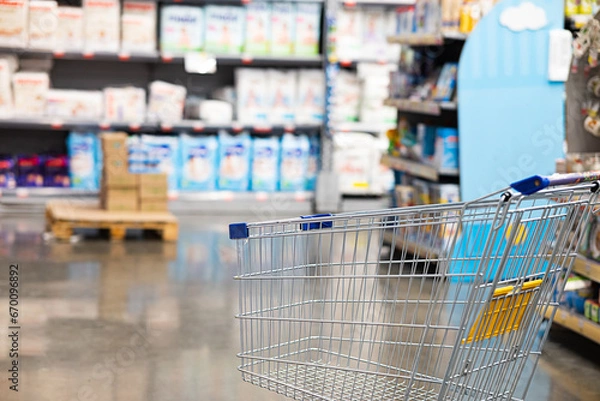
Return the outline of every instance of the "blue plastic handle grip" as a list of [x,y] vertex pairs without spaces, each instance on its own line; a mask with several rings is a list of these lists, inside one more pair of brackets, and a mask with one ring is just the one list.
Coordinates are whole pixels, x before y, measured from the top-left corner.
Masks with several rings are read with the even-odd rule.
[[600,171],[596,171],[592,172],[577,173],[561,174],[556,174],[549,176],[545,176],[535,175],[513,183],[510,186],[517,191],[525,195],[530,195],[548,187],[555,186],[576,184],[579,183],[600,180]]

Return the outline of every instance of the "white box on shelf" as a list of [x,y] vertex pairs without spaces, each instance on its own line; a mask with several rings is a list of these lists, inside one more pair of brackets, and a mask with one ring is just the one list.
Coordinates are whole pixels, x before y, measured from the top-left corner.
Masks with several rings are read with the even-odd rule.
[[123,4],[123,14],[121,17],[121,50],[126,51],[139,53],[148,52],[152,52],[156,50],[156,31],[157,19],[156,15],[157,11],[155,2],[139,1],[125,1]]
[[83,0],[84,18],[85,51],[90,52],[118,52],[120,44],[120,4],[118,0]]
[[321,19],[321,5],[312,3],[297,3],[296,6],[295,30],[294,55],[307,56],[317,55],[319,50]]
[[336,133],[333,138],[334,149],[333,154],[333,159],[334,171],[338,174],[339,190],[342,194],[352,195],[359,194],[367,194],[372,193],[375,176],[378,172],[378,168],[380,155],[375,138],[371,135],[366,133],[352,132],[347,133]]
[[4,58],[0,58],[0,118],[6,118],[12,116],[13,112],[13,94],[11,82],[13,71],[9,60]]
[[205,38],[204,36],[205,28],[204,8],[192,6],[168,5],[161,8],[160,48],[162,52],[184,53],[190,51],[200,51],[204,48]]
[[337,16],[337,24],[336,37],[337,55],[340,60],[355,60],[363,56],[362,50],[363,36],[363,10],[355,8],[348,9],[344,8],[339,8]]
[[[386,13],[385,36],[393,36],[397,35],[397,16],[395,11],[388,10]],[[388,43],[386,47],[386,59],[394,63],[398,63],[400,59],[401,45],[397,43],[392,44]]]
[[52,117],[93,121],[100,121],[103,117],[103,93],[99,91],[69,90],[51,89],[47,92],[46,115]]
[[270,53],[274,55],[288,56],[292,54],[293,50],[295,26],[295,13],[294,4],[290,2],[276,2],[272,4],[271,23],[271,38],[269,48]]
[[183,112],[186,94],[187,92],[185,87],[161,81],[153,81],[149,86],[148,115],[148,120],[152,122],[164,122],[171,123],[181,121],[183,117]]
[[335,78],[332,103],[332,122],[350,122],[359,120],[358,119],[361,95],[360,82],[356,73],[348,71],[340,71]]
[[19,58],[14,54],[12,54],[0,53],[0,59],[5,60],[8,64],[9,70],[11,74],[15,72],[19,69]]
[[233,108],[232,104],[224,101],[216,100],[204,100],[199,103],[198,110],[198,118],[208,123],[215,124],[230,124],[233,120]]
[[57,11],[58,19],[58,23],[56,35],[56,50],[61,51],[81,51],[84,46],[84,26],[83,22],[84,18],[83,9],[79,7],[59,6]]
[[50,85],[49,74],[42,72],[16,72],[13,76],[14,104],[14,109],[15,115],[23,116],[40,117],[44,115],[45,111],[47,94]]
[[104,101],[105,119],[110,122],[142,123],[145,119],[146,115],[146,92],[143,88],[129,87],[124,87],[120,88],[112,87],[104,88]]
[[245,23],[245,12],[244,8],[236,6],[228,6],[210,5],[205,8],[206,12],[206,51],[218,54],[240,54],[244,45]]
[[268,69],[268,118],[270,123],[279,124],[293,123],[295,119],[295,114],[297,94],[297,72],[294,70],[286,70]]
[[58,25],[58,5],[56,1],[50,0],[29,0],[29,47],[35,49],[54,50],[56,46],[56,33]]
[[264,55],[268,53],[271,34],[271,4],[264,1],[254,1],[246,6],[245,37],[244,53],[256,55]]
[[238,121],[245,123],[267,123],[268,109],[268,96],[267,92],[268,82],[268,78],[267,71],[262,69],[238,68],[235,72],[235,79],[237,98],[236,112]]
[[9,47],[26,47],[28,39],[28,4],[27,0],[12,0],[8,1],[0,1],[0,46]]
[[300,69],[298,73],[297,99],[296,106],[296,122],[308,124],[322,124],[324,117],[324,110],[325,104],[324,100],[325,84],[324,72],[320,70],[308,69]]
[[365,8],[363,12],[361,49],[360,53],[361,57],[376,60],[386,60],[388,56],[387,51],[386,29],[387,17],[385,8],[375,7],[368,7],[370,8]]

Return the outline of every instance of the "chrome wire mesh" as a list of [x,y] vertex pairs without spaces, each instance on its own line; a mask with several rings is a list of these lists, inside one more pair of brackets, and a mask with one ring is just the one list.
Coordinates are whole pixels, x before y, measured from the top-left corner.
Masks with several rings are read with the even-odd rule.
[[[549,190],[528,197],[514,195],[508,199],[495,194],[474,202],[399,209],[249,224],[249,238],[237,240],[240,290],[241,366],[243,380],[297,400],[510,400],[523,399],[548,330],[542,318],[562,290],[561,272],[570,269],[585,221],[596,202],[596,195],[589,191],[590,186],[581,185],[575,188]],[[494,320],[485,313],[496,305],[503,311]],[[314,230],[301,230],[308,221],[324,227]],[[502,296],[496,291],[508,287],[513,289]],[[529,289],[527,282],[537,282],[541,285]],[[518,291],[522,298],[511,295]]]

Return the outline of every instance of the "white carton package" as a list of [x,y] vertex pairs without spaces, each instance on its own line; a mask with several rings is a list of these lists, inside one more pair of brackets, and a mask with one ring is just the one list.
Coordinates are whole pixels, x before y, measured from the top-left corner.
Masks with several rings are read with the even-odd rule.
[[120,4],[118,0],[83,0],[85,51],[92,52],[98,51],[113,52],[118,52],[120,43]]
[[149,86],[148,116],[148,120],[152,122],[157,122],[157,121],[170,123],[177,122],[182,120],[186,94],[187,92],[185,87],[161,81],[153,81]]
[[273,69],[267,70],[268,78],[268,117],[270,123],[279,124],[293,123],[295,119],[295,114],[297,94],[297,72],[293,70],[285,71]]
[[319,49],[321,18],[321,4],[305,3],[297,3],[296,6],[294,54],[304,56],[318,55]]
[[121,50],[139,53],[142,52],[152,52],[156,50],[156,2],[128,1],[123,2],[123,14],[121,17]]
[[46,98],[50,83],[49,74],[42,72],[18,72],[13,75],[14,105],[14,111],[15,115],[24,116],[43,116],[45,112],[46,102]]
[[[392,36],[397,35],[397,29],[396,13],[387,11],[386,16],[386,27],[385,25],[386,36]],[[386,56],[387,60],[397,63],[400,58],[401,49],[401,45],[396,43],[392,44],[388,43],[386,47]]]
[[325,102],[324,101],[325,83],[324,74],[322,70],[302,69],[298,71],[297,99],[295,118],[297,123],[316,124],[323,123]]
[[357,74],[347,71],[340,71],[335,78],[335,82],[332,103],[332,108],[333,108],[331,120],[334,122],[350,122],[359,120],[358,119],[361,95],[360,84]]
[[14,54],[12,54],[0,53],[0,60],[4,60],[8,63],[9,71],[11,74],[15,72],[19,69],[19,58]]
[[201,51],[204,46],[204,33],[205,27],[204,8],[192,6],[168,5],[161,8],[160,50],[164,52],[183,53],[190,51]]
[[146,92],[143,88],[128,87],[118,88],[112,87],[104,88],[104,101],[105,119],[110,122],[117,122],[140,123],[144,121],[146,116]]
[[245,39],[244,52],[246,53],[258,55],[264,55],[268,53],[271,33],[271,4],[264,1],[253,1],[246,6]]
[[347,133],[336,133],[333,138],[334,149],[333,156],[334,171],[338,174],[339,190],[342,194],[349,195],[367,194],[373,192],[373,183],[379,162],[380,155],[375,138],[371,135],[366,133],[351,132]]
[[47,94],[46,107],[46,115],[50,117],[98,121],[102,119],[103,115],[103,95],[101,91],[68,90],[50,89]]
[[58,6],[56,1],[50,0],[29,0],[29,47],[36,49],[54,50],[56,46],[56,33],[58,25]]
[[225,123],[231,123],[233,120],[233,107],[231,103],[226,102],[218,100],[204,100],[200,102],[199,107],[198,118],[208,123],[214,124]]
[[338,12],[337,19],[338,28],[336,32],[337,56],[342,60],[355,60],[363,56],[362,50],[363,34],[363,10],[355,8],[348,9],[344,8],[340,8]]
[[293,51],[295,27],[295,13],[294,4],[290,2],[276,2],[272,4],[271,19],[271,38],[269,46],[270,53],[274,55],[291,55]]
[[388,44],[386,38],[386,28],[387,18],[385,8],[375,7],[370,7],[363,10],[362,25],[362,35],[360,47],[361,49],[360,54],[363,58],[367,58],[379,61],[383,61],[387,60],[387,48]]
[[245,23],[245,12],[244,8],[236,6],[225,6],[211,5],[206,7],[206,51],[220,54],[241,54],[244,43]]
[[4,118],[9,117],[13,114],[13,99],[11,81],[13,71],[9,60],[4,58],[0,58],[0,118]]
[[267,92],[268,78],[266,70],[245,68],[238,68],[235,72],[235,78],[237,98],[236,112],[238,121],[246,123],[267,123],[268,107],[268,96]]
[[9,0],[5,1],[0,1],[0,46],[11,47],[26,47],[28,39],[28,4],[27,0]]
[[84,16],[83,9],[79,7],[59,6],[57,11],[58,19],[58,24],[56,34],[56,50],[61,51],[81,51],[84,46],[84,30],[83,25]]

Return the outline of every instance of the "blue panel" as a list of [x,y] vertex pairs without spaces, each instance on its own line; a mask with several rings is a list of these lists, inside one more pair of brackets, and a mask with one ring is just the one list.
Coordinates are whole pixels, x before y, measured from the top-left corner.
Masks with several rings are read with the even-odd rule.
[[229,225],[229,238],[232,239],[244,239],[249,237],[249,235],[248,228],[246,223],[233,223]]
[[[334,222],[330,221],[322,221],[318,222],[301,223],[301,230],[303,231],[314,230],[324,228],[332,228]],[[326,214],[318,214],[306,216],[301,216],[302,219],[308,219],[324,217],[330,217],[333,215],[328,213]]]
[[463,200],[469,200],[506,187],[513,182],[534,174],[547,175],[553,173],[555,168],[555,159],[563,156],[562,145],[564,138],[564,84],[552,83],[547,80],[548,47],[550,29],[563,29],[563,0],[526,0],[545,10],[548,22],[546,26],[536,31],[524,30],[516,33],[499,24],[500,15],[505,9],[527,2],[522,0],[502,0],[478,24],[465,43],[460,59],[458,92],[460,141],[461,195]]

